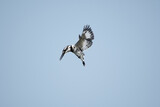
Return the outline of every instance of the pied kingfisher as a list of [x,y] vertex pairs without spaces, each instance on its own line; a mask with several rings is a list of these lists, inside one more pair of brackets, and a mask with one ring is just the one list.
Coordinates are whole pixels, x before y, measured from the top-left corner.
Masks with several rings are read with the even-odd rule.
[[60,58],[60,60],[63,58],[64,54],[68,52],[72,52],[80,59],[81,59],[83,66],[85,66],[84,58],[84,54],[83,51],[89,48],[90,46],[91,48],[92,42],[93,38],[94,40],[94,35],[90,26],[89,25],[85,25],[83,29],[81,37],[79,34],[79,39],[77,43],[74,45],[69,45],[64,48],[62,52],[62,54]]

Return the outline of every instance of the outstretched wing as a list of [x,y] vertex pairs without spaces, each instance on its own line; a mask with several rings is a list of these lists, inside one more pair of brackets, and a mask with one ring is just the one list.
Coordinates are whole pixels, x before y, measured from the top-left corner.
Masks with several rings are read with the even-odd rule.
[[79,40],[75,45],[81,49],[82,51],[88,49],[90,46],[91,48],[92,42],[93,44],[92,40],[94,39],[94,35],[90,26],[89,25],[85,25],[87,26],[84,26],[83,31],[81,36],[79,36]]

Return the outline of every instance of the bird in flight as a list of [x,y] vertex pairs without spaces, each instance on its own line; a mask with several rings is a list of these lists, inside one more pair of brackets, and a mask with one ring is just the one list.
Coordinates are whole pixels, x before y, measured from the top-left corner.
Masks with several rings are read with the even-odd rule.
[[65,54],[65,53],[70,52],[74,53],[79,59],[81,59],[83,66],[85,66],[84,55],[86,55],[82,52],[92,46],[93,42],[91,41],[94,39],[94,35],[90,26],[89,25],[85,25],[84,27],[81,35],[79,35],[79,39],[77,43],[74,45],[69,45],[64,48],[62,52],[62,54],[60,58],[60,60],[62,59]]

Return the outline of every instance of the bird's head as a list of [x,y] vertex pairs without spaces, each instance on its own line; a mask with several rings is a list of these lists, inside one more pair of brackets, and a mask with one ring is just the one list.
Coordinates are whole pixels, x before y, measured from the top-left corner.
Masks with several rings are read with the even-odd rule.
[[60,58],[60,61],[62,59],[65,54],[65,53],[69,52],[73,52],[73,46],[71,45],[66,46],[63,50],[62,53],[62,54]]

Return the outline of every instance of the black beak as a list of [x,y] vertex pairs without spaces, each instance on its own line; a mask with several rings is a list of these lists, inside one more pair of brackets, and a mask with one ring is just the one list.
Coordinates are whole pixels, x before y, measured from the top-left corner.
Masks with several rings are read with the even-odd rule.
[[60,61],[63,57],[65,53],[63,50],[61,57],[60,56]]

